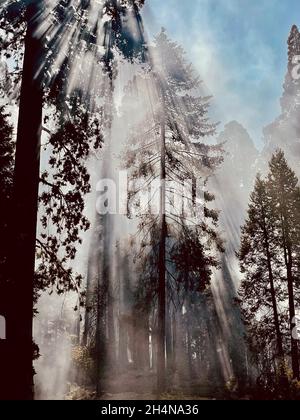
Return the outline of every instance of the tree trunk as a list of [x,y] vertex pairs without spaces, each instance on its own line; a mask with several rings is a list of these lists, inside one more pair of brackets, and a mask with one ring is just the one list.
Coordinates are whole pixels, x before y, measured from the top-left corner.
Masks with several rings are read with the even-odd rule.
[[274,320],[275,330],[276,330],[277,346],[278,355],[282,362],[284,361],[284,353],[283,348],[282,335],[280,329],[280,324],[279,319],[278,310],[274,280],[273,272],[271,262],[271,257],[270,253],[269,240],[266,227],[264,227],[264,231],[266,251],[267,257],[268,273],[269,277],[270,287],[272,302]]
[[99,274],[98,276],[97,299],[96,331],[95,344],[96,370],[96,394],[98,398],[101,394],[102,390],[102,378],[105,355],[104,329],[105,327],[104,323],[106,304],[104,301],[102,294],[102,284],[101,279]]
[[112,283],[113,279],[109,275],[108,294],[107,298],[108,300],[108,309],[107,307],[108,312],[107,316],[108,330],[108,346],[109,362],[111,370],[115,370],[116,366],[116,337],[115,333],[114,310],[114,306],[113,287]]
[[176,313],[176,309],[174,309],[172,315],[172,355],[172,368],[174,372],[176,369],[176,351],[177,333],[177,328]]
[[[297,340],[294,339],[293,332],[296,326],[296,322],[295,315],[296,315],[295,308],[293,276],[292,268],[293,266],[293,260],[291,247],[290,240],[288,233],[287,223],[286,222],[284,216],[282,216],[283,247],[285,263],[287,272],[288,297],[289,305],[290,328],[291,340],[291,355],[292,363],[293,379],[300,379],[299,365],[298,352],[298,345]],[[283,212],[286,213],[286,208]]]
[[109,255],[110,246],[109,235],[110,222],[109,215],[105,215],[102,220],[103,227],[102,238],[102,253],[99,262],[97,297],[97,313],[96,336],[96,390],[97,396],[100,396],[102,391],[102,384],[108,360],[109,353],[107,344],[109,335],[108,327],[109,283],[110,280],[109,265],[110,260]]
[[92,310],[94,293],[98,289],[98,285],[95,283],[95,279],[98,278],[97,265],[100,259],[100,251],[99,247],[97,243],[98,237],[94,231],[92,239],[92,242],[90,246],[89,253],[87,272],[87,277],[86,292],[87,294],[85,306],[85,310],[84,327],[82,337],[82,346],[87,346],[90,331],[91,323],[91,317],[94,315]]
[[145,313],[142,320],[143,321],[142,332],[142,342],[143,348],[142,346],[143,360],[143,369],[147,371],[149,371],[150,367],[150,356],[149,335],[149,314]]
[[186,324],[187,332],[187,352],[188,358],[189,374],[191,379],[195,379],[195,373],[193,360],[192,343],[192,336],[191,332],[192,322],[192,317],[190,312],[191,304],[190,299],[188,299],[188,304],[186,316],[187,320],[187,326]]
[[120,244],[118,244],[117,249],[118,272],[119,280],[119,328],[118,361],[118,365],[121,372],[127,369],[129,365],[129,361],[128,352],[130,349],[130,340],[132,317],[132,302],[133,298],[131,288],[130,278],[129,259],[127,253],[122,257],[120,249]]
[[294,339],[293,332],[296,326],[295,311],[294,288],[293,269],[292,271],[293,264],[292,247],[292,243],[290,235],[288,220],[288,212],[283,195],[281,206],[281,223],[282,233],[283,247],[284,257],[287,274],[288,297],[289,305],[290,326],[291,342],[291,355],[292,363],[293,379],[300,379],[300,374],[298,354],[298,345],[297,340]]
[[166,310],[166,351],[167,367],[167,371],[168,373],[172,373],[173,369],[173,353],[172,326],[172,320],[169,307],[167,307]]
[[[35,252],[40,162],[40,148],[42,117],[42,103],[43,97],[41,84],[35,77],[36,72],[41,55],[41,46],[39,40],[35,38],[36,23],[29,16],[25,45],[22,85],[19,109],[19,116],[16,147],[13,201],[14,215],[12,219],[11,234],[12,251],[10,257],[10,267],[12,278],[12,297],[13,307],[7,315],[7,345],[9,349],[9,360],[4,361],[5,367],[1,372],[1,392],[8,399],[33,400],[33,341],[32,334],[33,312],[33,294],[35,263]],[[31,17],[35,15],[35,10],[30,11]]]
[[157,365],[157,390],[159,394],[165,391],[166,381],[165,341],[166,333],[166,255],[166,234],[167,234],[165,210],[166,202],[166,188],[165,184],[166,178],[166,165],[165,128],[165,118],[163,115],[161,125],[161,169],[160,180],[161,184],[160,189],[160,238],[159,251],[158,274],[159,278],[158,291],[158,332]]
[[291,252],[292,251],[288,250],[288,259],[289,259],[287,267],[287,277],[288,285],[289,305],[290,324],[291,334],[291,354],[292,362],[293,378],[299,380],[300,378],[299,364],[298,353],[298,345],[297,340],[294,339],[293,332],[296,326],[296,320],[295,318],[296,314],[295,310],[294,291],[293,281],[292,266],[292,257]]
[[282,341],[282,337],[280,329],[280,325],[278,311],[277,305],[276,294],[274,283],[274,280],[271,265],[269,259],[268,261],[269,278],[270,284],[271,294],[273,311],[275,330],[276,330],[277,344],[277,349],[279,358],[283,361],[284,357],[283,345]]

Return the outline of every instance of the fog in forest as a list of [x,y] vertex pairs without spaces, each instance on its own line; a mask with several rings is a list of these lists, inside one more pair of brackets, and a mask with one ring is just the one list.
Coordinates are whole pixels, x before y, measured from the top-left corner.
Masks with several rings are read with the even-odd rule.
[[[292,29],[288,40],[287,73],[280,102],[281,112],[265,127],[261,127],[262,142],[249,134],[258,130],[243,125],[238,119],[216,121],[218,99],[211,76],[206,80],[197,70],[182,45],[164,27],[154,36],[151,2],[142,10],[143,0],[122,13],[120,23],[103,12],[103,2],[95,2],[84,10],[83,18],[68,12],[62,21],[70,26],[66,33],[55,25],[63,12],[53,9],[51,0],[37,17],[36,38],[46,39],[47,53],[36,66],[35,79],[41,81],[48,96],[43,109],[38,222],[38,242],[35,265],[41,287],[37,293],[34,323],[34,340],[40,351],[34,363],[35,399],[154,399],[158,389],[166,394],[222,398],[245,395],[275,373],[280,363],[275,350],[276,336],[265,326],[268,336],[265,354],[255,353],[255,341],[244,318],[243,303],[238,300],[243,277],[239,257],[242,229],[246,221],[249,202],[258,173],[267,177],[271,156],[281,148],[292,169],[300,176],[299,78],[295,77],[295,57],[300,54],[300,35],[296,25]],[[1,53],[1,87],[10,96],[0,95],[0,106],[6,105],[16,138],[18,114],[18,92],[21,85],[7,86],[8,75],[16,65],[16,58],[8,58]],[[284,349],[288,348],[287,317],[287,296],[280,293]],[[78,149],[76,143],[78,135],[90,135],[97,147]],[[231,99],[231,91],[218,79],[216,90]],[[63,138],[63,145],[70,146],[69,159],[55,136]],[[85,30],[98,26],[93,36],[87,38]],[[59,258],[44,253],[46,244]],[[45,281],[53,272],[59,281]],[[112,36],[119,26],[122,30],[120,36]],[[198,200],[204,190],[204,204]],[[86,114],[92,116],[88,123],[84,119]],[[62,101],[64,112],[57,112]],[[202,204],[205,211],[197,213]],[[279,278],[284,276],[278,268]]]

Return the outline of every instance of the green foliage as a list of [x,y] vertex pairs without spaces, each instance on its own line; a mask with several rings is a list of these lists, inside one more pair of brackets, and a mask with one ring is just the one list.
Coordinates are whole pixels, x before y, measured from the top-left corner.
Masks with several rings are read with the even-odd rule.
[[299,290],[298,278],[299,270],[300,220],[300,191],[296,175],[289,167],[283,152],[279,150],[273,156],[270,162],[270,171],[265,181],[258,175],[255,188],[251,196],[248,211],[248,217],[242,229],[241,245],[239,255],[241,270],[244,276],[240,290],[240,302],[244,319],[247,329],[249,344],[255,358],[262,382],[270,392],[279,391],[276,384],[282,377],[282,371],[280,367],[283,362],[284,354],[289,356],[296,357],[289,349],[291,342],[291,330],[290,317],[293,317],[293,307],[298,300]]
[[[210,252],[211,241],[206,242],[203,236],[203,231],[208,231],[207,226],[201,226],[201,229],[184,226],[183,225],[181,235],[176,238],[176,241],[170,251],[170,255],[175,267],[177,275],[177,282],[184,289],[198,292],[202,292],[209,286],[212,275],[212,270],[220,267],[218,258]],[[211,231],[212,241],[215,239],[219,251],[223,253],[223,244],[218,236],[214,236],[216,233]]]
[[[200,82],[191,65],[186,62],[184,50],[168,38],[164,29],[155,39],[155,45],[152,52],[154,57],[152,73],[140,82],[153,90],[153,99],[147,120],[142,122],[140,126],[134,128],[126,155],[125,167],[130,170],[132,180],[141,179],[143,180],[130,190],[130,203],[143,213],[139,203],[134,201],[139,192],[139,184],[147,185],[160,177],[161,151],[161,120],[163,115],[166,130],[165,147],[166,154],[164,163],[167,182],[176,182],[178,187],[174,189],[175,196],[180,195],[179,188],[188,180],[202,180],[204,185],[207,176],[222,162],[221,147],[207,144],[202,139],[215,133],[216,125],[209,121],[208,116],[209,98],[202,98],[194,93]],[[207,190],[204,195],[204,209],[203,220],[200,215],[196,222],[189,223],[189,216],[178,213],[172,194],[168,189],[165,200],[170,205],[166,212],[167,230],[167,257],[168,261],[166,269],[171,283],[175,282],[174,290],[192,290],[203,291],[209,284],[213,268],[219,267],[218,259],[212,250],[223,251],[223,246],[216,230],[218,223],[218,213],[208,205],[215,199]],[[157,268],[160,231],[159,216],[151,215],[146,209],[145,216],[140,217],[139,231],[142,238],[138,255],[143,273],[143,279],[140,294],[148,300],[156,294]],[[192,197],[186,199],[186,207],[191,210],[191,214],[197,215]],[[155,127],[145,132],[145,128],[149,123]],[[142,142],[140,134],[134,135],[135,131],[144,133]]]
[[269,371],[261,374],[256,383],[255,387],[250,393],[252,398],[262,400],[300,400],[300,382],[293,378],[293,372],[285,362],[276,373],[275,375]]
[[[107,73],[111,79],[115,76],[114,49],[119,50],[127,60],[142,59],[146,52],[141,19],[139,11],[144,4],[144,0],[108,0],[101,4],[92,5],[90,1],[83,1],[78,3],[62,0],[49,4],[33,0],[3,1],[0,8],[0,34],[1,58],[12,63],[4,68],[7,76],[3,81],[2,92],[18,100],[19,83],[22,75],[23,46],[27,27],[34,27],[40,36],[40,54],[35,77],[39,77],[44,88],[44,107],[50,106],[55,116],[49,120],[52,126],[54,120],[57,128],[55,132],[51,132],[45,153],[52,153],[49,162],[49,169],[40,176],[42,191],[40,197],[41,231],[37,241],[37,250],[38,264],[35,282],[36,298],[39,290],[54,286],[59,294],[69,290],[79,291],[82,281],[81,275],[74,274],[66,262],[74,260],[77,245],[82,242],[80,232],[89,229],[89,222],[84,215],[84,196],[90,192],[90,177],[86,168],[86,162],[92,150],[101,148],[103,141],[102,125],[107,125],[111,115],[103,115],[101,108],[94,101],[103,95],[103,103],[107,102],[108,91],[103,85],[103,74]],[[97,79],[85,84],[87,73],[81,74],[83,64],[88,62],[86,56],[93,57],[94,72],[89,69],[89,74],[98,74]],[[80,85],[71,86],[75,66],[80,78]],[[105,37],[98,39],[101,24]],[[91,13],[99,18],[91,20]],[[129,26],[128,13],[132,20]],[[130,26],[134,21],[135,31]],[[44,123],[49,121],[48,116]]]
[[23,51],[24,41],[26,30],[26,23],[24,9],[25,8],[21,7],[22,2],[16,2],[16,8],[12,8],[12,1],[3,1],[0,7],[0,68],[3,72],[3,75],[1,75],[0,84],[2,92],[11,97],[16,99],[18,95],[17,92],[20,85],[22,74]]
[[80,233],[89,230],[90,224],[84,213],[86,196],[90,191],[90,176],[86,167],[87,161],[92,151],[102,146],[103,140],[100,117],[101,113],[95,114],[88,111],[74,98],[75,102],[68,118],[64,117],[64,114],[57,112],[57,131],[49,134],[49,141],[45,148],[50,155],[48,171],[41,174],[41,182],[42,190],[40,195],[41,213],[41,231],[37,243],[39,262],[36,274],[36,283],[40,289],[55,285],[56,291],[60,294],[70,290],[80,291],[83,276],[74,274],[71,268],[65,265],[75,258],[78,245],[82,244]]

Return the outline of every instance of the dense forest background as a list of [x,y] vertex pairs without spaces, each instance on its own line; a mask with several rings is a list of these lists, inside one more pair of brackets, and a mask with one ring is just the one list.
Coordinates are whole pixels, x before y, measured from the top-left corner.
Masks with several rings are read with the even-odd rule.
[[172,39],[164,28],[153,38],[147,35],[143,22],[144,0],[105,0],[101,1],[61,0],[3,0],[0,4],[0,311],[4,334],[0,338],[0,399],[140,399],[145,398],[300,399],[300,382],[297,320],[299,308],[300,212],[299,166],[300,150],[299,102],[300,88],[300,34],[296,26],[292,26],[288,41],[287,72],[280,101],[282,114],[263,130],[264,147],[260,151],[244,126],[237,121],[227,122],[221,130],[211,111],[219,99],[210,97],[204,84],[181,46]]

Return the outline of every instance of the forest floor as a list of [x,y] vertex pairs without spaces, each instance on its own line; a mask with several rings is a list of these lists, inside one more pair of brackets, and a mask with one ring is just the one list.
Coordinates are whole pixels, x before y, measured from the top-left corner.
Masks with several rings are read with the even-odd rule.
[[100,400],[116,400],[114,401],[121,400],[130,401],[145,400],[149,401],[164,400],[213,400],[213,398],[203,397],[198,396],[186,395],[181,393],[175,394],[176,393],[168,394],[168,393],[163,395],[158,398],[155,394],[141,394],[129,392],[128,393],[112,394],[104,394]]
[[[101,385],[102,391],[100,400],[148,400],[152,401],[159,400],[208,400],[223,399],[221,393],[211,389],[209,386],[201,385],[198,382],[186,381],[180,384],[169,381],[167,382],[173,385],[169,388],[168,392],[158,397],[155,391],[156,385],[156,375],[151,372],[137,372],[135,371],[129,372],[128,371],[115,377],[113,376],[107,377],[103,380]],[[67,399],[96,399],[95,391],[88,388],[83,388],[76,385],[72,385],[69,393]]]
[[156,400],[156,396],[152,394],[139,394],[132,392],[126,392],[122,393],[114,394],[107,393],[103,394],[101,398],[101,400],[129,400],[127,401],[134,400],[132,401],[139,400]]

